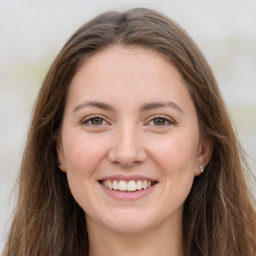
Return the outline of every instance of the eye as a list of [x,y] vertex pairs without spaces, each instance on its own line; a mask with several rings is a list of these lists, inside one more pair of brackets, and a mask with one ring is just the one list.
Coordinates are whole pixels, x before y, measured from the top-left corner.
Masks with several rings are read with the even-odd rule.
[[151,119],[148,123],[149,125],[156,126],[165,126],[169,125],[174,124],[174,121],[173,121],[169,118],[164,117],[160,116],[156,117],[155,117]]
[[155,125],[159,126],[166,125],[168,122],[169,121],[163,118],[157,118],[153,119],[154,126]]
[[98,116],[90,116],[86,118],[82,121],[82,124],[86,125],[95,126],[106,125],[107,123],[104,119]]

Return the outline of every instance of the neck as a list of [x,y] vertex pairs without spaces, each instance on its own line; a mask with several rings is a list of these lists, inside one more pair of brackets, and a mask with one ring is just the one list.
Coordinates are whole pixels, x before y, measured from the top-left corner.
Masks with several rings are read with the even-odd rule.
[[166,256],[183,256],[182,237],[182,233],[181,222],[170,226],[163,223],[155,227],[150,230],[147,230],[141,233],[122,233],[111,230],[101,228],[90,228],[90,225],[87,226],[88,230],[89,238],[89,256],[109,256],[107,255],[116,256],[135,256],[153,256],[157,255]]

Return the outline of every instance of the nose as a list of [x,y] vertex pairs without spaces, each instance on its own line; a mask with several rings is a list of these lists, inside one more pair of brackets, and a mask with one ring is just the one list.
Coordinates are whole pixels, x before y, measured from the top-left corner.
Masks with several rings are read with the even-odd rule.
[[119,129],[117,133],[113,139],[111,148],[109,152],[108,157],[111,162],[115,164],[118,164],[123,167],[132,167],[139,164],[144,162],[146,160],[147,156],[145,149],[144,149],[141,137],[138,131],[135,129],[128,127],[124,127],[123,129]]

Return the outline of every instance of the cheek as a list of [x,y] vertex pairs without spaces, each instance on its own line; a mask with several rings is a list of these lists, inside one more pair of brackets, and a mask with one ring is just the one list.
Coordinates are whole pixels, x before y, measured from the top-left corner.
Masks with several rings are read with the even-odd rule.
[[90,139],[82,133],[78,133],[76,134],[71,134],[64,137],[63,142],[64,156],[66,168],[67,178],[70,190],[73,196],[79,205],[85,210],[90,206],[90,194],[94,189],[93,185],[97,181],[95,177],[97,168],[101,162],[106,150],[105,149],[101,142],[94,139]]
[[100,147],[96,140],[93,140],[87,137],[82,133],[77,133],[75,134],[66,134],[66,137],[63,137],[63,142],[64,156],[66,168],[67,178],[70,190],[74,198],[81,207],[85,210],[90,201],[89,198],[90,193],[94,190],[92,185],[97,181],[95,177],[95,171],[101,160],[104,154],[104,150],[103,146]]
[[188,133],[179,133],[181,134],[176,134],[172,136],[169,136],[162,140],[157,142],[157,145],[151,149],[155,152],[151,154],[155,156],[155,160],[165,173],[165,175],[174,175],[181,176],[185,175],[190,176],[194,177],[194,170],[196,159],[197,146],[198,140],[196,135],[192,136]]
[[64,139],[63,141],[64,155],[67,172],[74,173],[80,176],[87,175],[90,173],[92,173],[103,156],[104,154],[104,146],[100,140],[94,139],[89,138],[82,133],[78,133],[76,134],[72,134]]

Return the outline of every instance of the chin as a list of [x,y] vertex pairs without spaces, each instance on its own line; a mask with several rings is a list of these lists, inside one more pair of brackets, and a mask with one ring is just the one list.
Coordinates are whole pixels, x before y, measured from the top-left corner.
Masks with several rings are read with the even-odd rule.
[[136,233],[142,233],[148,230],[154,226],[157,225],[157,221],[155,217],[144,213],[140,213],[142,211],[130,210],[121,211],[119,209],[118,214],[111,214],[108,219],[104,219],[103,221],[105,226],[113,231],[121,233],[133,234]]
[[130,235],[128,234],[142,233],[146,231],[150,228],[150,226],[149,224],[144,222],[145,221],[133,221],[132,223],[124,220],[125,221],[118,222],[114,222],[109,225],[109,228],[113,230],[112,231],[119,233],[125,234]]

